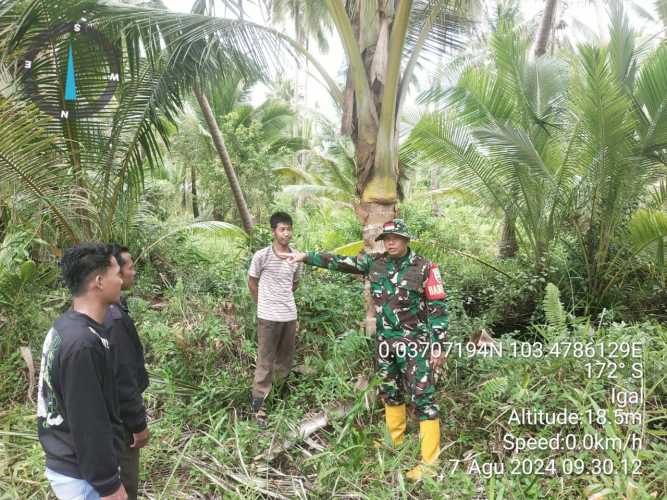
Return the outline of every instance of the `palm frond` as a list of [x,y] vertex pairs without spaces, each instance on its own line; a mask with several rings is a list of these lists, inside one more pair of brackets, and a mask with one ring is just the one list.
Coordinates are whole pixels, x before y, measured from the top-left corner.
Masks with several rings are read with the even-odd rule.
[[496,169],[474,142],[472,130],[457,122],[452,115],[436,114],[426,114],[414,128],[409,138],[404,144],[406,153],[419,154],[425,161],[437,165],[441,165],[446,169],[453,171],[458,183],[458,187],[484,197],[488,193],[498,207],[507,208],[512,204],[512,197],[507,185],[503,185],[504,179],[511,177],[511,168],[506,165],[504,173]]
[[322,52],[327,52],[329,48],[327,37],[332,31],[333,24],[325,5],[321,0],[270,0],[270,6],[272,17],[272,21],[279,24],[283,24],[293,23],[297,33],[297,39],[314,39]]
[[665,264],[665,239],[667,239],[667,212],[651,209],[641,209],[634,213],[629,223],[629,237],[634,250],[638,253],[651,246],[655,246],[656,265],[662,269]]
[[631,27],[622,2],[618,1],[610,2],[610,41],[608,47],[610,64],[615,77],[621,86],[630,93],[634,87],[634,82],[637,69],[638,57],[639,54],[636,45],[637,35]]
[[274,167],[273,170],[277,175],[281,176],[286,179],[293,181],[301,181],[305,183],[314,183],[319,182],[319,179],[309,172],[304,169],[298,167],[292,166],[282,166],[278,167]]
[[35,204],[38,212],[46,211],[52,217],[56,224],[67,236],[70,241],[78,241],[80,235],[79,230],[69,217],[68,211],[72,208],[66,195],[72,179],[68,173],[66,160],[53,137],[45,131],[46,121],[34,107],[12,99],[0,99],[0,128],[4,131],[0,136],[0,175],[4,182],[13,183]]
[[[276,60],[275,55],[285,48],[284,55],[290,56],[291,52],[272,30],[246,22],[192,14],[176,14],[163,9],[86,1],[70,1],[63,5],[41,0],[33,0],[19,5],[11,12],[2,10],[0,29],[6,36],[6,56],[12,62],[20,59],[27,48],[36,43],[41,33],[57,24],[60,18],[78,19],[83,16],[113,44],[122,61],[121,80],[113,99],[93,115],[68,121],[45,116],[43,125],[70,166],[72,179],[65,179],[62,168],[57,179],[52,179],[51,188],[67,186],[77,197],[75,202],[93,212],[81,217],[86,237],[104,237],[112,228],[116,209],[129,195],[138,201],[143,187],[145,169],[159,167],[167,135],[176,125],[176,117],[183,107],[183,96],[194,83],[209,83],[222,75],[252,81],[263,77]],[[71,43],[77,54],[77,78],[81,87],[81,103],[94,98],[106,83],[98,77],[109,72],[108,60],[84,38],[72,39],[67,34],[45,41],[33,64],[33,75],[46,104],[61,107],[65,65],[64,58]]]
[[410,55],[417,47],[426,58],[438,58],[463,47],[465,33],[470,23],[467,13],[468,2],[445,0],[415,0],[411,9],[409,26],[406,38],[406,46],[405,51]]
[[637,76],[635,95],[639,104],[637,108],[642,117],[641,128],[643,147],[647,153],[653,152],[663,155],[662,151],[667,145],[667,47],[662,45],[643,62]]

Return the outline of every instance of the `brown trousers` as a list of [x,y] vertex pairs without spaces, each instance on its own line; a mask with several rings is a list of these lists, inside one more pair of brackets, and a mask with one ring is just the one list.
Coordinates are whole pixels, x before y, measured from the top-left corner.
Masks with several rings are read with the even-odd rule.
[[[123,443],[119,459],[121,469],[120,471],[121,481],[124,486],[128,496],[128,500],[137,500],[138,496],[139,476],[139,463],[140,449],[131,448],[126,439]],[[129,439],[132,439],[131,434]]]
[[265,398],[269,392],[274,378],[279,379],[285,378],[291,370],[295,348],[296,327],[297,321],[280,322],[258,319],[258,347],[256,367],[252,390],[253,398]]

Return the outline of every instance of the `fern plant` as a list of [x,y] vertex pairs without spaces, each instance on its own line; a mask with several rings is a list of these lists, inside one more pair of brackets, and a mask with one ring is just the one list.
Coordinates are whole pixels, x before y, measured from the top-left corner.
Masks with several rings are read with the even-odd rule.
[[505,393],[508,387],[508,378],[505,376],[499,376],[487,380],[482,386],[477,396],[481,402],[494,402],[500,396]]
[[567,314],[560,300],[560,290],[552,283],[547,283],[542,304],[548,326],[553,330],[560,332],[564,331],[567,326]]

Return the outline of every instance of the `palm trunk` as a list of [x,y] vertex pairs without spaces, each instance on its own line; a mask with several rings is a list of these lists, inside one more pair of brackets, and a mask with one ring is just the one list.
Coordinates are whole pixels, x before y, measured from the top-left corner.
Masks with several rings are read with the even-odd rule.
[[555,13],[558,1],[559,0],[546,0],[546,2],[536,41],[535,49],[534,53],[536,57],[540,57],[546,53],[546,49],[549,41],[550,34],[552,33],[555,17]]
[[196,168],[193,162],[191,166],[191,184],[192,206],[193,216],[195,219],[199,217],[199,210],[197,190],[196,183]]
[[186,177],[185,166],[184,169],[182,181],[182,192],[181,205],[183,209],[186,209],[187,203],[187,194]]
[[254,224],[243,193],[232,163],[226,148],[223,135],[218,126],[209,103],[206,97],[200,89],[201,88],[195,87],[194,92],[199,104],[213,140],[214,145],[221,161],[226,175],[245,231],[250,235]]
[[[382,242],[376,242],[375,239],[382,231],[382,225],[387,221],[396,217],[397,213],[395,204],[390,205],[375,203],[367,203],[361,202],[355,206],[355,210],[363,228],[363,236],[365,251],[368,253],[379,253],[384,251],[384,246]],[[366,307],[365,329],[368,334],[375,334],[376,329],[375,316],[375,310],[370,293],[370,282],[366,279],[364,295]]]
[[[430,171],[430,187],[432,192],[438,191],[439,187],[439,183],[438,168],[435,166],[433,166]],[[431,203],[432,215],[435,217],[442,217],[442,212],[435,195],[432,195]]]
[[[294,80],[294,93],[292,101],[295,117],[293,121],[292,132],[294,137],[303,137],[304,121],[300,112],[306,105],[305,96],[305,88],[304,79],[307,74],[307,58],[302,54],[297,54],[298,60],[295,67]],[[308,49],[308,42],[301,19],[297,18],[294,25],[296,39],[298,43]],[[294,166],[298,168],[303,168],[304,153],[300,151],[293,154]]]
[[7,225],[5,221],[5,217],[6,211],[5,206],[4,204],[0,204],[0,243],[1,245],[4,240],[4,239],[6,231],[6,227]]
[[[401,62],[411,8],[413,0],[383,3],[376,9],[357,8],[351,18],[340,0],[326,0],[327,7],[341,36],[349,63],[341,129],[343,133],[349,133],[355,148],[357,191],[360,201],[355,208],[363,229],[365,253],[375,253],[385,251],[381,242],[375,242],[375,237],[380,233],[383,223],[397,216],[399,166],[398,161],[398,128],[397,124]],[[375,312],[370,300],[369,286],[366,282],[366,332],[375,333]]]
[[502,226],[501,237],[499,244],[499,257],[503,259],[515,257],[518,250],[518,244],[516,236],[516,220],[506,214],[504,217]]

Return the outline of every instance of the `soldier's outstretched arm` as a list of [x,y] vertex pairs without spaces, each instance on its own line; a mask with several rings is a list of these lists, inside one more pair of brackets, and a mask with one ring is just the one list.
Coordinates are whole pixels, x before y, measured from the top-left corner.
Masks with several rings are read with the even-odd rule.
[[290,262],[302,262],[313,266],[346,273],[368,275],[373,260],[369,255],[363,254],[356,256],[343,256],[320,252],[311,252],[306,253],[296,252],[283,254],[279,252],[278,257],[285,258]]

